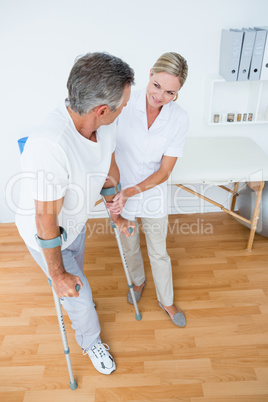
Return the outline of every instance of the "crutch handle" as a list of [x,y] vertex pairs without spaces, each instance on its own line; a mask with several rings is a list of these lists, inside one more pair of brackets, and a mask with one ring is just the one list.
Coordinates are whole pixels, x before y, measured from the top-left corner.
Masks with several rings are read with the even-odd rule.
[[[79,284],[76,284],[75,288],[77,292],[79,292],[81,287]],[[48,282],[51,287],[52,287],[52,282],[50,278],[48,278]]]
[[[116,226],[112,220],[110,223],[110,224],[113,229],[117,228],[116,227]],[[133,228],[131,227],[130,228],[129,226],[128,231],[130,235],[133,231]]]

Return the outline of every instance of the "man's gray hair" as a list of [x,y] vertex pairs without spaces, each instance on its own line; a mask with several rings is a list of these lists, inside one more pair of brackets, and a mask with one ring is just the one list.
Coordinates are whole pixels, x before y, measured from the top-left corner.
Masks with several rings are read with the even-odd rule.
[[70,107],[73,111],[81,115],[87,114],[96,107],[102,105],[107,105],[113,113],[121,104],[123,97],[123,93],[126,86],[134,84],[134,71],[129,65],[120,59],[107,53],[102,53],[96,52],[94,53],[89,53],[77,59],[70,73],[67,84]]

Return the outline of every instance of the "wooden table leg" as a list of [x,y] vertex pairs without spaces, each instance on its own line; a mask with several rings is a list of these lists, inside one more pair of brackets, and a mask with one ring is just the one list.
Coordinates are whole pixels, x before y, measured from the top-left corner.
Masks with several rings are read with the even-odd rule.
[[239,183],[237,182],[234,183],[234,189],[233,187],[234,196],[233,194],[230,210],[233,211],[234,211],[236,200],[238,194],[237,193],[239,185]]
[[251,252],[252,247],[258,220],[259,218],[259,212],[260,210],[259,206],[264,185],[264,181],[260,182],[252,182],[248,183],[249,187],[253,189],[256,193],[256,199],[255,206],[251,223],[251,228],[247,247],[247,251]]

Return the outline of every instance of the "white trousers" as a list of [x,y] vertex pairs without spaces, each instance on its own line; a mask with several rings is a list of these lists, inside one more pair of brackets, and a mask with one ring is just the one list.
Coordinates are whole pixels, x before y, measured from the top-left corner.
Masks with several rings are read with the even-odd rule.
[[[168,225],[168,216],[161,218],[141,218],[142,224],[146,239],[148,253],[158,301],[159,301],[166,306],[172,306],[174,298],[171,261],[166,249],[166,241]],[[135,223],[135,234],[127,239],[124,235],[120,236],[129,270],[132,281],[136,286],[140,286],[145,280],[145,276],[144,265],[140,248],[140,240],[138,222],[136,218]]]
[[[99,339],[100,327],[98,316],[92,298],[92,293],[87,279],[83,272],[84,262],[85,240],[85,227],[72,244],[66,249],[62,251],[63,264],[67,272],[77,276],[81,279],[83,286],[79,293],[79,298],[67,297],[61,298],[61,302],[72,323],[72,327],[75,331],[75,335],[77,342],[82,349],[85,350],[89,349]],[[33,249],[28,247],[31,254],[37,263],[49,278],[49,275],[41,253]]]

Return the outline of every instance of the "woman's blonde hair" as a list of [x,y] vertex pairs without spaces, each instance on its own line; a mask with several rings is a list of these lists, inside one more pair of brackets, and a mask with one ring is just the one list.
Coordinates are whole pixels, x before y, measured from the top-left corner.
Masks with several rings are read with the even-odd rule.
[[[166,72],[175,76],[178,77],[182,87],[185,82],[188,74],[188,67],[187,62],[180,54],[173,52],[168,52],[161,55],[152,67],[151,72],[152,75],[156,73],[165,72]],[[173,101],[177,100],[178,95],[177,94],[175,100]]]

